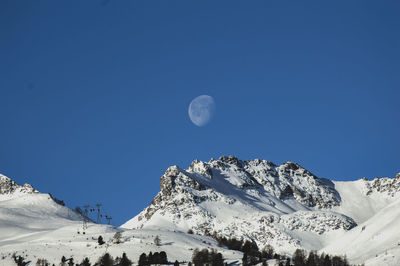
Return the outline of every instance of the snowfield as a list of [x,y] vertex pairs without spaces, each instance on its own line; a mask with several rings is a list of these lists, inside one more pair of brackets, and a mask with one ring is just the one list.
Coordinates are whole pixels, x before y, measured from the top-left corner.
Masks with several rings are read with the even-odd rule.
[[[86,257],[90,258],[91,262],[94,262],[107,251],[115,258],[125,252],[131,260],[137,262],[141,253],[166,251],[169,261],[182,261],[191,259],[194,248],[207,248],[218,247],[214,239],[203,236],[191,235],[181,231],[175,231],[162,228],[157,228],[146,230],[130,230],[112,226],[89,223],[87,229],[83,230],[82,216],[70,209],[56,203],[48,194],[35,193],[22,195],[0,202],[0,265],[10,266],[15,264],[11,258],[12,254],[22,255],[28,261],[36,262],[38,258],[45,258],[51,263],[59,264],[62,256],[73,258],[76,263],[80,262]],[[217,248],[229,262],[240,261],[242,256],[241,252],[233,251],[222,248]],[[114,236],[117,231],[122,233],[122,243],[114,243]],[[161,239],[161,246],[156,246],[153,239],[158,235]],[[102,245],[98,245],[98,238],[101,235],[106,243]]]
[[400,250],[400,199],[397,199],[396,201],[383,208],[370,218],[338,239],[334,240],[331,244],[323,248],[324,252],[338,254],[346,254],[354,263],[365,263],[367,265],[378,265],[377,262],[382,263],[379,265],[400,265],[400,256],[399,258]]
[[[169,261],[186,262],[190,260],[194,249],[213,248],[222,253],[225,260],[233,265],[241,265],[242,253],[222,247],[211,237],[205,236],[212,234],[229,238],[246,239],[256,242],[260,249],[269,244],[279,253],[291,256],[296,248],[347,256],[351,263],[370,265],[400,265],[400,173],[396,177],[342,182],[319,178],[297,164],[288,162],[278,166],[265,160],[242,161],[231,155],[207,162],[195,161],[185,170],[175,166],[169,167],[160,179],[160,191],[147,208],[120,227],[89,223],[86,230],[82,229],[83,216],[64,206],[48,194],[39,193],[29,185],[19,186],[10,179],[0,175],[0,265],[15,265],[10,256],[15,252],[35,264],[38,258],[45,258],[51,263],[59,264],[62,256],[73,258],[76,264],[86,257],[93,263],[107,251],[115,258],[124,252],[136,264],[141,253],[166,251]],[[122,232],[121,243],[116,243],[114,236],[118,232]],[[153,241],[156,236],[161,237],[161,245],[157,246]],[[100,246],[96,240],[101,235],[106,243]],[[189,228],[195,234],[188,234]],[[277,263],[271,260],[269,264]]]
[[[0,257],[6,256],[7,258],[0,261],[0,265],[14,265],[11,259],[11,254],[15,252],[19,255],[24,256],[29,261],[36,263],[38,258],[45,258],[51,263],[59,264],[63,255],[67,258],[73,258],[75,263],[81,262],[87,256],[93,264],[98,258],[107,252],[115,258],[125,252],[130,259],[136,263],[141,253],[157,252],[164,251],[167,253],[169,262],[177,260],[181,262],[190,260],[195,247],[200,249],[217,247],[216,241],[208,237],[192,235],[182,232],[175,232],[161,229],[147,230],[130,230],[104,225],[90,224],[85,234],[77,234],[77,230],[82,227],[80,223],[75,223],[58,229],[38,233],[33,235],[25,235],[23,241],[13,243],[9,242],[1,247]],[[241,252],[233,251],[222,248],[217,248],[229,262],[241,261],[242,256]],[[122,243],[118,244],[113,242],[114,236],[116,232],[122,232]],[[154,238],[158,235],[161,240],[161,245],[157,247],[154,243]],[[99,235],[101,235],[106,243],[100,246],[97,241]]]

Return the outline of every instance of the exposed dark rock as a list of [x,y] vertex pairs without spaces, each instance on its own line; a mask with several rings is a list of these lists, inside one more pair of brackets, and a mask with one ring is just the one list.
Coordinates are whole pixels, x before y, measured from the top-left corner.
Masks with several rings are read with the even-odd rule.
[[0,194],[9,194],[19,191],[23,193],[38,193],[38,191],[33,188],[30,184],[25,184],[22,186],[21,186],[16,183],[11,179],[5,176],[0,174]]
[[218,160],[225,163],[234,165],[240,168],[244,167],[243,166],[242,163],[237,157],[230,155],[229,157],[225,156],[221,156]]
[[55,202],[60,205],[63,206],[65,206],[65,204],[63,200],[60,200],[56,198],[51,194],[49,193],[50,198]]
[[287,185],[285,189],[282,192],[279,198],[283,200],[290,198],[294,196],[292,188],[288,185]]

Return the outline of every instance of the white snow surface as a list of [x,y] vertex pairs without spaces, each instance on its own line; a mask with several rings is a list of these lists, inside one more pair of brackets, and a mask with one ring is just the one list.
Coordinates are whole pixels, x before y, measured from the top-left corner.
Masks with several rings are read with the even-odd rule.
[[341,237],[335,240],[330,244],[323,248],[326,253],[337,254],[345,254],[355,263],[364,263],[367,265],[400,265],[400,210],[400,199],[397,199],[396,201],[376,212],[372,217],[351,230]]
[[[355,181],[334,181],[318,178],[297,164],[289,162],[277,166],[270,162],[262,160],[241,161],[235,157],[231,156],[203,162],[195,160],[188,169],[184,170],[176,166],[169,167],[161,179],[161,191],[144,211],[121,226],[127,228],[145,229],[159,227],[185,231],[191,229],[198,234],[215,233],[229,238],[248,239],[255,241],[261,249],[269,243],[280,253],[290,255],[297,249],[329,251],[333,254],[344,255],[353,263],[368,263],[372,265],[380,265],[379,255],[398,246],[397,234],[391,234],[395,224],[400,222],[396,215],[400,215],[400,209],[388,208],[399,199],[400,183],[400,175],[393,178],[381,178],[370,181],[362,179]],[[393,213],[393,227],[380,226],[376,231],[385,240],[377,243],[377,238],[359,240],[365,245],[371,248],[361,256],[345,247],[353,241],[352,235],[365,223],[369,221],[379,224],[386,224],[378,219],[388,219],[384,214],[389,211]],[[398,262],[399,256],[391,257],[394,263]],[[378,246],[371,245],[374,240]],[[389,257],[385,258],[389,262]]]
[[[107,251],[115,258],[125,252],[130,259],[136,263],[141,253],[166,251],[169,261],[189,261],[195,248],[214,248],[221,252],[226,260],[233,265],[240,264],[243,253],[218,246],[217,242],[204,234],[213,233],[222,236],[255,241],[261,249],[267,244],[271,244],[279,253],[290,255],[298,248],[347,256],[351,263],[370,265],[400,265],[400,174],[393,178],[381,178],[372,180],[334,181],[318,178],[297,164],[288,162],[278,166],[263,160],[242,161],[232,156],[204,162],[195,160],[188,169],[184,170],[176,166],[169,167],[161,178],[160,191],[149,206],[136,216],[119,227],[90,223],[84,235],[82,229],[82,216],[70,209],[57,203],[49,194],[40,193],[29,185],[20,186],[7,177],[0,175],[0,265],[13,265],[11,255],[15,252],[35,264],[40,257],[58,265],[62,256],[73,259],[77,264],[86,256],[93,263]],[[116,244],[112,238],[116,232],[122,232],[122,243]],[[156,235],[161,236],[162,246],[156,246],[153,240]],[[100,234],[107,243],[101,246],[96,242]],[[278,262],[270,260],[270,266]],[[190,228],[195,234],[187,233]]]
[[[132,230],[108,225],[88,223],[88,228],[83,231],[83,217],[74,211],[55,202],[49,194],[40,193],[34,189],[21,192],[17,186],[12,192],[7,191],[0,201],[0,266],[16,265],[12,258],[13,254],[20,255],[32,263],[28,265],[35,265],[39,258],[45,259],[51,264],[59,265],[62,257],[73,258],[75,263],[80,263],[85,257],[89,258],[93,265],[106,251],[115,258],[125,252],[130,259],[137,264],[140,254],[144,253],[165,251],[168,256],[168,260],[173,262],[177,260],[181,262],[190,260],[194,249],[217,248],[229,263],[240,262],[243,253],[218,247],[217,242],[210,237],[194,235],[181,231],[176,231],[171,228],[156,227],[144,230]],[[116,232],[122,232],[122,243],[115,243],[114,236]],[[154,239],[158,235],[162,241],[160,246],[155,246]],[[98,238],[101,235],[106,243],[102,245],[98,245]]]

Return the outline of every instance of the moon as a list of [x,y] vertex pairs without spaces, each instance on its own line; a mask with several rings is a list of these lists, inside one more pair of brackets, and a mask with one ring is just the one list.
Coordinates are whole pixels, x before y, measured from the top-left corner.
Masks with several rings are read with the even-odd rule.
[[207,124],[211,119],[212,118],[216,108],[216,105],[214,100],[212,96],[206,95],[200,95],[192,100],[189,106],[188,111],[189,116],[192,122],[197,126],[201,127]]

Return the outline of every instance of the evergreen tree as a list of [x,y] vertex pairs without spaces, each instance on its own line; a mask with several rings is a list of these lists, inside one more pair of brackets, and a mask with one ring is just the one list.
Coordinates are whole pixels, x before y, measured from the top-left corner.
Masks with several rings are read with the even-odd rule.
[[161,240],[159,236],[158,235],[154,238],[154,242],[156,246],[161,246]]
[[114,261],[111,255],[107,253],[106,253],[101,257],[100,257],[97,263],[101,266],[113,266],[114,262]]
[[142,253],[139,258],[139,263],[138,261],[139,266],[141,266],[148,265],[148,261],[147,257],[145,253]]
[[155,252],[152,256],[150,260],[150,254],[149,256],[150,264],[158,264],[160,259],[159,253],[157,252]]
[[90,261],[87,257],[86,258],[82,260],[81,265],[82,266],[91,266]]
[[192,261],[195,266],[202,266],[206,261],[207,263],[208,257],[208,250],[206,249],[202,249],[204,250],[200,251],[196,248],[193,253],[192,257]]
[[268,260],[268,259],[272,259],[274,256],[274,248],[270,245],[267,244],[264,248],[262,252],[261,253],[261,257]]
[[245,252],[258,251],[258,247],[257,244],[248,240],[247,239],[245,243],[244,243],[242,247],[242,251]]
[[118,232],[115,233],[113,237],[113,242],[117,244],[123,243],[122,242],[122,233],[118,231]]
[[246,241],[243,245],[242,249],[243,255],[244,253],[242,260],[243,265],[254,265],[260,262],[261,253],[259,252],[257,244],[248,240],[246,240]]
[[103,245],[105,243],[102,236],[100,235],[98,238],[98,243],[99,245]]
[[223,257],[221,253],[216,253],[214,250],[212,260],[212,266],[222,266],[224,265],[224,261]]
[[212,248],[211,253],[208,249],[204,249],[200,251],[196,248],[193,253],[192,260],[194,265],[197,266],[202,266],[205,264],[213,266],[223,266],[224,264],[224,260],[221,253],[217,253],[217,251],[213,249]]
[[323,259],[323,266],[331,266],[331,260],[330,256],[326,254]]
[[67,261],[65,257],[66,256],[62,256],[60,266],[66,266],[67,265],[66,262]]
[[68,266],[74,266],[74,262],[73,258],[70,258],[68,264]]
[[246,266],[254,265],[260,262],[260,257],[258,253],[252,253],[251,251],[249,252],[244,252],[243,255],[244,253],[242,260],[243,265]]
[[312,251],[311,250],[307,259],[306,264],[308,266],[315,266],[317,262],[318,259],[316,254]]
[[199,259],[199,249],[197,248],[195,248],[194,252],[193,250],[192,259],[193,262],[196,266],[196,261],[197,263],[201,263],[201,261]]
[[49,262],[45,259],[43,259],[39,258],[36,263],[36,266],[50,266]]
[[159,253],[159,263],[162,264],[167,264],[168,262],[167,256],[166,252],[162,251]]
[[126,253],[123,253],[119,263],[120,266],[130,266],[132,265],[132,261],[127,258]]
[[242,263],[244,265],[249,265],[248,262],[249,258],[248,260],[248,254],[246,251],[244,254],[243,252]]
[[177,259],[174,263],[174,266],[179,266],[180,265]]
[[12,256],[12,257],[14,261],[17,265],[18,266],[23,266],[27,265],[27,262],[23,261],[26,260],[21,256],[16,256],[15,252]]
[[37,264],[39,266],[50,266],[49,262],[45,259],[38,259]]
[[293,258],[292,258],[294,266],[305,266],[306,264],[306,258],[305,251],[301,249],[296,249],[293,255]]
[[334,255],[331,259],[332,266],[347,266],[349,265],[347,261],[347,258],[345,257],[335,256]]

